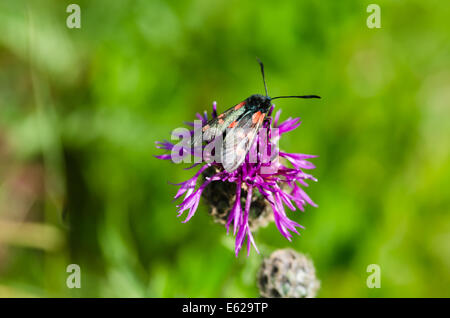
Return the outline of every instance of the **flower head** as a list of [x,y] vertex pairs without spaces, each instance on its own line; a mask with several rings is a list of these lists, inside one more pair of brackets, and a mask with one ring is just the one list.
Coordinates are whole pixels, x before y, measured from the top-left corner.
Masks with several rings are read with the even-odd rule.
[[[278,111],[273,119],[264,121],[265,134],[258,135],[244,161],[236,170],[229,172],[223,168],[222,164],[217,162],[208,162],[196,163],[187,169],[199,166],[200,167],[193,177],[177,185],[179,189],[175,196],[175,200],[183,197],[181,203],[177,205],[179,217],[186,212],[187,216],[183,222],[189,221],[197,210],[202,194],[214,192],[206,190],[214,184],[216,188],[222,184],[225,193],[234,192],[232,195],[228,195],[228,200],[233,200],[226,210],[226,222],[224,221],[228,233],[231,226],[235,237],[235,251],[236,257],[246,241],[248,255],[252,244],[258,253],[251,229],[252,225],[251,206],[257,196],[271,207],[274,222],[282,235],[290,241],[293,233],[299,234],[298,229],[303,227],[287,217],[285,206],[294,211],[297,206],[302,212],[307,204],[318,207],[301,187],[308,187],[307,180],[317,181],[314,177],[303,170],[315,169],[315,166],[307,160],[317,156],[284,152],[278,149],[277,143],[283,134],[299,127],[301,123],[299,118],[289,118],[283,122],[279,122],[281,111]],[[250,160],[255,156],[260,159],[264,156],[256,147],[264,139],[269,142],[269,150],[276,154],[269,163],[265,160]],[[183,156],[192,155],[192,151],[184,148],[176,149],[176,145],[168,141],[157,142],[157,148],[179,153]],[[203,125],[208,122],[208,115],[205,111],[203,115],[197,113],[197,118],[201,120]],[[155,157],[165,160],[171,159],[171,154],[164,154]],[[212,118],[217,118],[216,103],[213,103]],[[267,116],[273,112],[273,104]],[[193,127],[193,123],[185,123]],[[234,189],[229,186],[234,183]],[[192,129],[190,135],[195,134]]]
[[258,274],[258,285],[261,296],[267,298],[310,298],[315,297],[320,285],[320,281],[316,278],[315,269],[313,263],[308,257],[291,249],[281,249],[272,253],[269,258],[264,259]]

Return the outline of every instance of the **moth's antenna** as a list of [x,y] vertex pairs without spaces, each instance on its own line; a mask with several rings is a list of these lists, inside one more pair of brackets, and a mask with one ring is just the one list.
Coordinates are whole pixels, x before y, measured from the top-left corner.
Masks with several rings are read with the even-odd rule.
[[271,98],[273,101],[273,99],[284,98],[306,98],[304,99],[313,98],[319,98],[319,99],[322,97],[315,95],[304,95],[302,96],[280,96]]
[[266,84],[264,70],[264,66],[260,59],[258,57],[257,59],[258,63],[260,64],[261,70],[262,75],[265,89],[266,95],[268,98],[268,92]]

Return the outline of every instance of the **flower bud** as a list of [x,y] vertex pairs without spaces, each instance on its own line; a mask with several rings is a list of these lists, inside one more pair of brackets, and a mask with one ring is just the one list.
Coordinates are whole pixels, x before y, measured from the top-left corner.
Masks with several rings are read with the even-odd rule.
[[257,280],[260,293],[262,297],[269,298],[314,298],[320,286],[320,282],[316,278],[313,262],[304,255],[291,249],[281,249],[272,253],[270,257],[265,259],[261,265]]

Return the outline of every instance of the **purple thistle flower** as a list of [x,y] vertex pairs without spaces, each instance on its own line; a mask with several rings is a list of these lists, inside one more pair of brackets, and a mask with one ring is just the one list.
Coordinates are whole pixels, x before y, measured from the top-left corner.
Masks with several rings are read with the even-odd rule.
[[[313,176],[302,171],[316,168],[313,164],[307,160],[317,156],[278,151],[278,161],[265,163],[264,161],[252,162],[249,158],[250,154],[255,152],[260,136],[258,136],[242,165],[233,172],[227,172],[220,163],[215,162],[207,163],[197,163],[186,169],[189,169],[201,165],[201,167],[193,177],[177,185],[179,189],[175,196],[175,200],[184,197],[181,203],[177,205],[179,217],[187,211],[187,216],[183,223],[189,221],[195,213],[199,204],[202,194],[207,186],[216,181],[236,184],[235,200],[228,214],[226,223],[227,235],[232,224],[235,237],[235,252],[237,256],[247,238],[247,255],[249,255],[251,244],[258,252],[249,224],[249,214],[253,196],[257,190],[270,205],[273,212],[273,219],[280,233],[290,241],[293,233],[299,234],[297,228],[304,228],[299,224],[288,218],[284,206],[293,211],[297,208],[303,211],[307,204],[318,207],[300,186],[308,187],[307,180],[318,181]],[[274,127],[278,129],[278,139],[284,134],[299,127],[301,123],[299,118],[289,118],[283,122],[279,123],[280,111],[278,111],[273,119],[266,121],[263,127],[267,129],[270,142],[274,142],[275,137],[271,134]],[[165,150],[172,151],[175,145],[165,139],[163,142],[156,142],[157,148]],[[202,114],[196,114],[197,118],[205,125],[208,121],[208,115],[206,111]],[[164,160],[172,159],[170,153],[154,157]],[[217,118],[216,101],[213,105],[212,118]],[[215,167],[214,173],[206,176],[205,172],[210,167]],[[205,177],[204,182],[196,188],[201,175]],[[181,148],[180,154],[185,155],[193,153]],[[274,170],[264,170],[260,168],[271,166],[276,165]],[[267,116],[270,116],[273,111],[273,104]],[[241,205],[241,200],[245,200],[244,209]],[[193,123],[185,123],[193,128]],[[269,148],[277,145],[271,143]],[[194,131],[190,130],[192,137]],[[293,167],[288,167],[288,162]]]

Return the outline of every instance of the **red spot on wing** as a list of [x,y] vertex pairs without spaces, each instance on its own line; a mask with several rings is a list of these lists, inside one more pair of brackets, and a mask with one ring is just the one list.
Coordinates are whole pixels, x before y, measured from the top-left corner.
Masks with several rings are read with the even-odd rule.
[[209,125],[205,125],[202,129],[203,132],[209,129],[211,127]]
[[264,113],[262,113],[259,118],[259,124],[262,124],[266,114]]
[[219,115],[218,118],[223,118],[225,114],[223,113]]
[[236,119],[235,121],[234,121],[227,127],[229,128],[233,128],[237,123]]
[[255,124],[259,121],[262,114],[261,111],[257,111],[259,112],[254,113],[252,117],[252,122]]
[[224,120],[223,119],[219,119],[218,122],[221,126],[224,122]]
[[244,102],[246,101],[242,102],[238,104],[234,107],[234,110],[237,110],[244,106],[246,103]]

